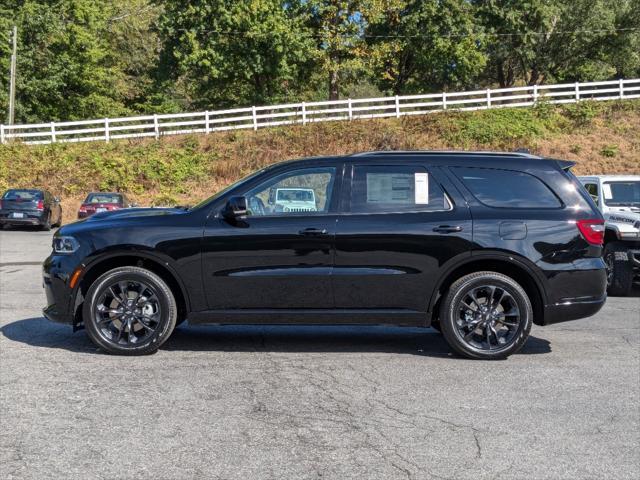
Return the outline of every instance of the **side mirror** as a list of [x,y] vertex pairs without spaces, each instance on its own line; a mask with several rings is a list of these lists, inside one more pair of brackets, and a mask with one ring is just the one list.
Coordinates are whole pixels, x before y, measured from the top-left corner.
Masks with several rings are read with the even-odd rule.
[[234,196],[229,199],[226,204],[221,213],[224,218],[231,221],[243,220],[247,215],[248,211],[247,206],[247,202],[246,197],[242,196]]

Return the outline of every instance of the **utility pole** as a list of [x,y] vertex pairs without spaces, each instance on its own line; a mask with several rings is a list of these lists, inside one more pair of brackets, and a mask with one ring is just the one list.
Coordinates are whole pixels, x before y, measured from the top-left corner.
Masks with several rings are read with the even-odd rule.
[[9,115],[8,124],[13,126],[15,118],[15,92],[17,52],[17,26],[13,26],[13,30],[12,47],[12,51],[10,71],[10,80],[9,103]]

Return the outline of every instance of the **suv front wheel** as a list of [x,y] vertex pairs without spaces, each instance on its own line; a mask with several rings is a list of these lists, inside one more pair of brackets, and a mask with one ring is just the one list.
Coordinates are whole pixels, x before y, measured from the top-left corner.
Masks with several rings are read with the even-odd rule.
[[440,323],[443,335],[453,350],[465,357],[475,359],[503,359],[520,350],[528,337],[532,324],[533,313],[531,303],[524,289],[510,277],[496,272],[483,271],[469,274],[459,279],[451,285],[442,303],[440,314]]
[[90,287],[85,300],[83,310],[84,323],[89,337],[97,346],[110,353],[124,355],[138,355],[151,353],[157,350],[169,337],[176,325],[177,311],[175,298],[167,284],[155,273],[139,267],[126,266],[110,270],[98,278]]

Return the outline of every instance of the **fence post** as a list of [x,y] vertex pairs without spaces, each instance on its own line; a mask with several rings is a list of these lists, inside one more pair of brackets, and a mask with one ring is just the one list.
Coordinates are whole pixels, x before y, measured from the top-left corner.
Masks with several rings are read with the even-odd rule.
[[395,106],[396,118],[400,118],[400,107],[399,96],[397,95],[395,95]]
[[105,127],[104,125],[105,133],[105,141],[107,144],[110,140],[109,127],[109,119],[107,118],[104,119]]
[[442,102],[443,110],[446,110],[447,108],[447,101],[446,92],[443,92],[442,95]]
[[155,138],[158,139],[159,139],[160,132],[159,131],[159,125],[157,113],[153,115],[154,126]]
[[579,86],[579,82],[576,82],[575,85],[575,100],[578,101],[580,100],[580,93]]
[[5,142],[5,138],[4,125],[2,124],[0,124],[0,144],[4,144]]
[[301,103],[302,115],[302,124],[305,125],[307,120],[306,117],[306,103],[304,102]]
[[252,106],[252,110],[253,124],[254,131],[257,131],[258,127],[257,119],[256,108],[255,106]]
[[537,103],[538,97],[538,86],[537,84],[533,86],[533,102],[534,104]]
[[209,114],[209,110],[205,111],[205,134],[209,134],[210,132],[210,127]]
[[622,78],[620,79],[619,80],[619,98],[622,100],[624,96],[624,82]]
[[491,96],[491,89],[487,87],[486,94],[487,108],[491,108],[492,101]]
[[350,122],[353,118],[352,103],[352,102],[351,98],[349,98],[348,101],[348,114],[349,120]]
[[55,127],[55,123],[53,122],[50,123],[51,133],[51,142],[54,143],[56,142],[56,136]]

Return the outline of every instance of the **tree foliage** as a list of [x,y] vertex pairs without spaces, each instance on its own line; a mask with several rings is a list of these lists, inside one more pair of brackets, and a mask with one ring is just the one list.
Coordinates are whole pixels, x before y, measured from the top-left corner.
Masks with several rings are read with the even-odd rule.
[[408,93],[550,82],[600,80],[640,76],[640,4],[635,0],[4,0],[0,1],[0,115],[6,120],[9,84],[10,34],[13,24],[18,26],[17,122],[39,122],[109,116],[307,100],[332,99],[349,95],[374,96],[381,93]]

